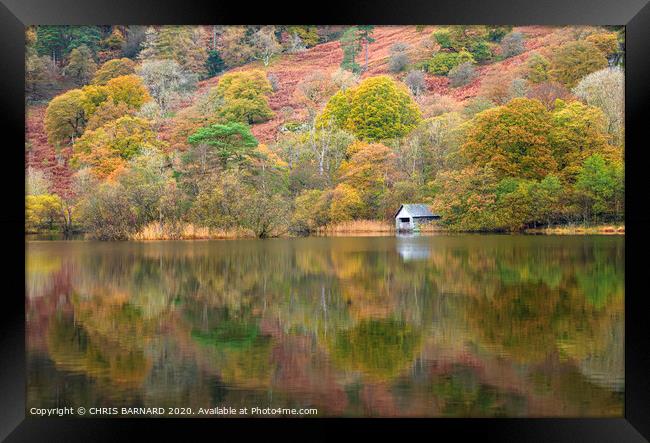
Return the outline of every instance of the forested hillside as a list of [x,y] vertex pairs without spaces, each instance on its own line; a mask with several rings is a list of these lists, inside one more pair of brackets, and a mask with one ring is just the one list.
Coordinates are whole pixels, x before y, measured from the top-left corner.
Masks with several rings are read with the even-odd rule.
[[27,28],[26,67],[26,231],[84,232],[98,239],[194,238],[299,235],[344,223],[359,224],[390,220],[401,203],[425,203],[441,215],[443,229],[471,231],[515,231],[542,226],[624,222],[624,44],[622,27],[460,26],[40,26]]

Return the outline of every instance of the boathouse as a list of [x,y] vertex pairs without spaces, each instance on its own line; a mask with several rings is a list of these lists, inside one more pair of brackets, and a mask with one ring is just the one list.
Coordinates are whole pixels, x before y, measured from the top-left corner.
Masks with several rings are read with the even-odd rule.
[[419,230],[420,226],[424,224],[428,224],[437,221],[442,217],[438,214],[433,214],[426,204],[402,204],[395,215],[395,227],[398,232]]

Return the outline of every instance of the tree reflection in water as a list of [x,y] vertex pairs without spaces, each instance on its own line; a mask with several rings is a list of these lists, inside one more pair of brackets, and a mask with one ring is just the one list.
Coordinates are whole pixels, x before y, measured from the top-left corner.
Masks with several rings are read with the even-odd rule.
[[389,416],[622,416],[623,400],[624,239],[620,237],[542,237],[461,235],[457,236],[322,238],[196,242],[102,243],[80,242],[29,242],[27,252],[28,406],[127,405],[210,407],[217,404],[233,406],[318,407],[320,415]]

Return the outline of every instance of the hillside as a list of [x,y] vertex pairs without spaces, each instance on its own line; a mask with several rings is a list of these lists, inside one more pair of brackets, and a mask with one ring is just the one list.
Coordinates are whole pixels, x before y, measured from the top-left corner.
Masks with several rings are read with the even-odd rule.
[[[279,111],[284,107],[292,107],[298,119],[305,116],[304,106],[297,102],[294,96],[295,86],[307,75],[318,70],[330,74],[338,69],[343,56],[339,41],[335,41],[316,45],[298,54],[282,54],[268,67],[267,72],[278,77],[279,89],[269,97],[269,105],[277,115],[267,122],[254,125],[252,129],[253,133],[260,141],[268,143],[277,139],[279,127],[285,122]],[[514,28],[527,36],[525,52],[515,57],[478,67],[478,77],[469,85],[459,88],[450,88],[448,78],[430,74],[426,76],[427,93],[449,96],[461,101],[468,100],[478,95],[482,79],[489,73],[499,73],[504,74],[523,63],[533,52],[543,46],[548,39],[562,31],[540,26],[526,26]],[[26,166],[44,170],[51,174],[56,190],[68,190],[71,172],[67,162],[57,162],[54,147],[48,144],[43,124],[45,104],[28,105],[26,125],[26,138],[31,148],[26,154]],[[418,30],[413,26],[388,26],[377,28],[374,35],[375,41],[369,48],[369,70],[363,73],[362,78],[380,75],[392,75],[387,67],[391,46],[397,42],[402,42],[417,47],[429,40],[434,27],[426,27],[422,30]],[[199,96],[218,84],[219,76],[215,76],[200,82],[195,96]],[[163,124],[160,133],[161,138],[166,139],[166,131],[173,127],[175,123],[172,119]],[[258,61],[230,70],[239,71],[262,67]],[[64,159],[69,158],[70,152],[66,152],[61,154]],[[187,107],[193,103],[193,98],[186,102]],[[405,76],[401,74],[397,78]]]
[[472,26],[336,26],[167,26],[144,28],[135,26],[35,27],[28,30],[26,94],[26,170],[31,172],[28,212],[30,230],[81,230],[102,238],[185,238],[269,236],[354,229],[387,231],[386,224],[402,202],[423,203],[443,216],[439,228],[468,231],[519,231],[568,225],[621,224],[624,212],[623,153],[624,32],[621,27]]

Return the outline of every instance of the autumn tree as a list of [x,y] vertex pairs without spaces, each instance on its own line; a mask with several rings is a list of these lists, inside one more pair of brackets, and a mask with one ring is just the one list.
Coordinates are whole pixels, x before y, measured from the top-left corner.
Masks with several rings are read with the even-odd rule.
[[113,78],[108,81],[104,87],[108,96],[115,103],[125,103],[129,108],[138,109],[151,98],[141,78],[135,75],[126,75]]
[[254,57],[262,61],[265,67],[269,65],[271,58],[275,55],[281,52],[282,48],[276,37],[275,33],[276,31],[274,26],[263,26],[253,34],[252,39]]
[[425,73],[419,70],[413,70],[409,71],[404,80],[404,82],[409,88],[413,94],[413,95],[418,96],[425,92],[427,88],[425,78]]
[[120,183],[106,182],[101,184],[81,202],[79,208],[80,218],[84,227],[91,236],[99,240],[125,240],[137,230],[136,215],[130,203],[125,189]]
[[310,122],[313,122],[318,113],[332,95],[336,92],[337,88],[331,77],[322,71],[315,71],[303,78],[297,85],[294,94],[294,98],[300,103],[304,104],[308,110]]
[[528,59],[526,63],[526,79],[530,82],[535,84],[544,82],[549,80],[549,76],[550,62],[547,58],[540,54],[536,52],[531,55]]
[[343,162],[339,170],[341,184],[348,185],[357,192],[363,204],[354,218],[374,218],[381,214],[383,197],[388,187],[392,184],[395,158],[395,154],[386,146],[378,143],[370,144],[363,142],[356,142],[348,147],[349,160]]
[[45,194],[31,195],[27,195],[25,201],[25,226],[28,231],[36,231],[43,229],[52,230],[63,223],[63,209],[61,199],[58,195],[49,194]]
[[409,47],[406,43],[398,42],[391,46],[390,50],[389,65],[389,70],[394,73],[400,72],[406,69],[410,63],[409,56]]
[[201,76],[205,74],[205,63],[207,59],[207,52],[202,43],[201,31],[199,27],[189,26],[163,26],[156,29],[152,27],[147,30],[146,37],[142,50],[138,56],[142,60],[155,60],[168,59],[176,61],[184,71],[192,72]]
[[113,59],[109,60],[103,64],[101,66],[96,72],[92,80],[92,83],[98,85],[104,85],[110,80],[117,77],[134,74],[135,72],[135,64],[130,58],[122,58],[118,59]]
[[343,183],[341,183],[332,191],[331,202],[328,212],[328,217],[330,221],[338,223],[339,222],[360,218],[364,212],[364,203],[361,198],[358,191],[350,185]]
[[27,57],[25,67],[25,88],[30,97],[42,97],[47,95],[47,93],[55,87],[58,73],[57,65],[53,63],[49,57],[45,56],[32,55]]
[[578,101],[566,103],[562,101],[556,101],[555,107],[551,114],[553,127],[548,134],[560,172],[562,178],[573,183],[579,170],[586,158],[594,154],[601,154],[612,161],[620,156],[620,150],[609,146],[606,128],[606,118],[601,109],[585,105]]
[[566,43],[559,47],[554,53],[551,62],[551,66],[550,75],[556,80],[569,88],[573,88],[581,78],[591,73],[607,67],[608,64],[605,56],[593,42],[579,40]]
[[141,78],[147,89],[163,113],[169,111],[178,100],[188,93],[194,90],[197,78],[194,74],[184,71],[179,63],[174,60],[165,59],[167,60],[152,60],[144,61],[138,69],[138,74]]
[[82,137],[74,144],[73,164],[78,167],[89,166],[97,177],[104,178],[111,176],[123,169],[126,165],[127,161],[137,155],[142,149],[160,147],[156,137],[151,129],[149,123],[145,120],[127,115],[106,124],[95,130],[86,131]]
[[346,90],[337,92],[328,102],[318,120],[319,125],[325,125],[330,122],[362,139],[370,141],[401,137],[407,134],[415,127],[421,118],[419,109],[412,99],[405,87],[386,76],[378,76],[366,79],[357,86]]
[[554,158],[549,136],[552,126],[551,118],[546,109],[539,101],[522,98],[516,98],[504,105],[484,111],[476,115],[469,124],[465,141],[461,147],[461,153],[473,163],[490,167],[498,177],[511,176],[527,178],[541,178],[557,169],[557,163]]
[[291,222],[294,230],[300,233],[306,233],[313,232],[317,228],[326,224],[328,220],[328,200],[327,196],[328,192],[316,189],[309,189],[301,192],[294,200],[294,209]]
[[574,98],[569,90],[560,83],[552,81],[545,81],[540,83],[534,84],[530,87],[528,89],[526,93],[526,97],[538,100],[544,104],[549,110],[554,108],[557,99],[568,101]]
[[604,113],[607,120],[607,131],[612,137],[613,144],[621,144],[624,139],[624,72],[619,68],[607,68],[592,73],[583,78],[573,90],[573,93],[588,105],[600,108]]
[[505,58],[513,57],[522,53],[525,49],[524,44],[524,37],[522,33],[518,32],[511,32],[503,37],[500,44],[501,56]]
[[174,222],[178,220],[178,209],[182,206],[180,201],[171,202],[167,203],[166,197],[170,194],[173,196],[176,184],[172,174],[171,159],[159,150],[149,148],[143,150],[129,161],[127,170],[119,176],[119,181],[124,189],[128,199],[134,210],[138,226],[146,226],[149,222],[157,221],[162,228],[164,222]]
[[75,89],[60,95],[51,100],[46,110],[45,119],[45,126],[49,143],[58,147],[72,142],[82,134],[87,120],[85,105],[86,95],[80,90]]
[[250,124],[263,122],[271,118],[273,114],[268,103],[268,96],[272,91],[271,85],[263,71],[259,70],[250,70],[224,74],[220,79],[215,91],[217,96],[224,101],[218,113],[228,121],[237,121]]
[[218,47],[219,53],[225,64],[229,67],[234,67],[242,65],[253,59],[254,53],[254,49],[247,36],[247,28],[243,26],[227,26],[219,38]]

